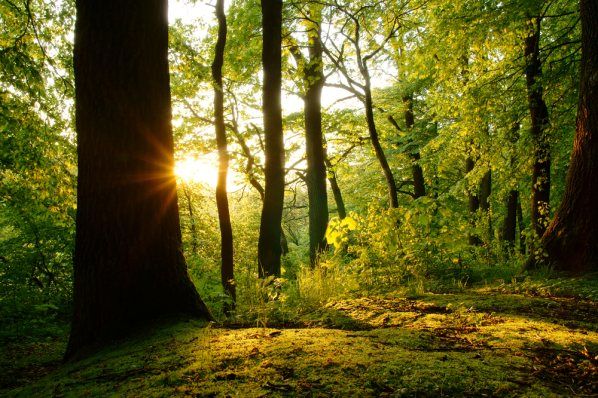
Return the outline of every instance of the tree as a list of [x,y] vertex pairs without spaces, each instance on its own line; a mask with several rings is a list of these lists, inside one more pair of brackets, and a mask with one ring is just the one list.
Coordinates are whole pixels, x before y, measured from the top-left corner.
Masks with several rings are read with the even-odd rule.
[[564,196],[555,217],[543,237],[543,242],[548,255],[548,260],[556,269],[577,272],[597,270],[598,266],[598,195],[598,27],[598,3],[592,0],[580,0],[580,9],[582,32],[582,50],[581,75],[575,139],[569,168]]
[[262,52],[263,76],[263,108],[265,143],[265,188],[258,245],[258,264],[260,277],[272,275],[280,277],[281,259],[281,240],[280,236],[285,186],[284,175],[284,145],[282,125],[281,96],[281,64],[282,0],[261,0],[263,37]]
[[534,161],[532,175],[532,193],[531,216],[532,226],[540,238],[546,229],[549,219],[550,187],[550,167],[551,163],[550,148],[546,131],[549,121],[548,109],[543,97],[543,88],[540,80],[542,75],[542,61],[540,57],[541,16],[530,17],[528,36],[525,40],[525,53],[526,67],[525,71],[529,109],[531,121],[531,132],[534,143]]
[[125,335],[132,329],[146,325],[158,318],[182,315],[211,319],[209,312],[197,293],[188,275],[182,249],[175,178],[172,171],[174,166],[168,62],[167,0],[122,2],[107,0],[103,1],[78,1],[75,34],[74,65],[76,88],[76,127],[78,138],[78,187],[74,265],[74,310],[71,333],[66,354],[69,359],[85,354],[89,349]]
[[322,56],[323,55],[321,37],[322,5],[310,3],[299,11],[303,14],[303,25],[307,32],[307,45],[309,57],[305,57],[295,42],[289,48],[297,63],[299,68],[303,72],[301,78],[303,82],[302,98],[304,103],[304,115],[307,165],[306,182],[308,193],[309,233],[309,248],[310,262],[313,266],[316,262],[318,254],[325,249],[326,245],[325,235],[328,223],[328,203],[326,183],[326,154],[322,129],[322,119],[321,96],[325,81]]
[[223,287],[234,303],[236,296],[236,291],[234,282],[233,237],[227,193],[227,179],[229,158],[227,147],[226,127],[224,117],[224,96],[222,71],[227,32],[227,25],[224,7],[224,0],[216,0],[216,16],[218,20],[218,34],[212,66],[212,76],[214,88],[214,121],[219,158],[218,177],[216,191],[216,198],[221,237],[221,278]]
[[[381,143],[374,116],[374,104],[372,96],[372,85],[369,64],[374,61],[387,44],[391,38],[395,36],[399,27],[399,21],[392,9],[378,9],[382,4],[377,2],[376,6],[357,6],[355,10],[340,4],[335,4],[335,9],[342,15],[341,28],[337,36],[342,42],[337,44],[334,38],[328,41],[323,50],[333,65],[346,82],[339,84],[330,84],[347,90],[363,103],[370,140],[386,181],[390,208],[398,208],[398,188],[391,168]],[[354,56],[354,62],[359,74],[358,79],[352,76],[351,71],[354,67],[347,58],[345,52],[351,46]],[[373,29],[369,22],[373,19],[377,21],[385,13],[381,27],[382,33],[377,29]]]

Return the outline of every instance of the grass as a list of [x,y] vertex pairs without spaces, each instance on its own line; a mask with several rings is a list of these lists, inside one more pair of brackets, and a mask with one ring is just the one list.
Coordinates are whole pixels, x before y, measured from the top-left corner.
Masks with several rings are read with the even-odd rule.
[[395,397],[462,396],[546,397],[598,394],[598,302],[577,286],[584,286],[591,290],[596,282],[573,282],[567,290],[563,279],[558,290],[548,288],[556,283],[552,279],[543,288],[539,282],[525,281],[467,288],[451,293],[422,293],[409,296],[399,291],[371,296],[332,300],[318,309],[301,315],[289,328],[207,325],[192,321],[159,326],[143,335],[106,349],[81,362],[61,366],[59,361],[65,342],[64,338],[5,347],[0,369],[2,375],[0,395],[9,397],[186,396],[206,397],[327,396],[391,396]]

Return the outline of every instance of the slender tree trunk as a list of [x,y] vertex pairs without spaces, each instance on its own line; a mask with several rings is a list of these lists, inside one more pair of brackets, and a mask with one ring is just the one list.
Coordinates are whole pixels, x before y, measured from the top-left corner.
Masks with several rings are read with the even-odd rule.
[[515,248],[517,225],[517,209],[519,193],[518,190],[510,190],[507,196],[506,203],[506,213],[501,230],[501,240],[511,249]]
[[[475,221],[477,213],[480,207],[480,201],[477,192],[471,190],[468,194],[468,207],[470,215],[472,227],[475,227]],[[466,163],[465,170],[466,174],[472,171],[475,166],[475,162],[471,156],[466,159]],[[469,245],[479,245],[482,243],[479,237],[475,233],[470,233],[469,238]]]
[[[500,238],[505,243],[509,250],[515,249],[517,226],[517,213],[519,202],[519,191],[516,189],[511,189],[507,196],[505,205],[506,213],[500,231]],[[509,141],[511,145],[511,150],[513,150],[519,139],[520,135],[519,136],[520,125],[519,121],[514,121],[510,130]],[[514,154],[511,154],[510,163],[511,170],[514,168],[516,159]]]
[[185,198],[188,212],[190,221],[191,248],[193,254],[198,254],[197,230],[195,218],[192,201],[191,192],[186,184],[182,184],[182,188]]
[[492,174],[490,168],[483,176],[480,185],[479,195],[480,201],[480,208],[483,212],[483,216],[485,216],[487,223],[488,239],[492,241],[493,233],[492,222],[491,218],[490,209],[490,199],[492,187]]
[[563,199],[554,219],[543,237],[543,241],[550,262],[556,269],[575,272],[598,271],[598,102],[598,3],[594,0],[581,0],[580,5],[582,32],[582,53],[580,91],[574,145]]
[[76,89],[76,129],[78,137],[78,179],[76,236],[74,262],[74,310],[70,337],[65,358],[70,359],[84,355],[95,347],[126,335],[133,329],[145,326],[156,319],[181,314],[211,320],[209,312],[197,293],[188,275],[182,249],[174,166],[168,62],[168,35],[167,4],[165,0],[124,2],[112,0],[78,0],[75,33],[74,65]]
[[532,174],[532,190],[531,221],[534,229],[538,236],[542,236],[549,222],[550,184],[550,170],[551,164],[550,147],[546,131],[549,123],[548,110],[543,98],[543,89],[541,84],[542,66],[540,55],[540,40],[541,18],[532,18],[530,22],[530,32],[525,41],[526,76],[526,80],[531,123],[531,131],[534,142],[534,162]]
[[[409,155],[413,161],[412,168],[412,176],[414,188],[414,199],[425,196],[426,194],[425,182],[422,167],[419,165],[420,155],[419,151],[409,153]],[[413,100],[412,95],[403,97],[403,101],[406,105],[405,116],[405,122],[407,130],[411,131],[415,123],[413,108]]]
[[326,179],[325,152],[322,128],[321,101],[321,94],[324,83],[324,75],[322,61],[322,45],[320,37],[319,15],[311,15],[316,13],[309,13],[313,22],[309,23],[308,37],[309,45],[309,62],[306,66],[304,79],[306,88],[304,103],[306,142],[307,174],[307,185],[309,205],[309,219],[310,263],[316,265],[318,254],[326,248],[325,235],[328,223],[328,209]]
[[523,215],[521,202],[521,198],[519,196],[517,203],[517,222],[519,226],[519,250],[521,254],[525,254],[526,252],[526,243],[524,231],[525,229],[523,222]]
[[338,216],[342,221],[346,216],[346,209],[344,201],[340,187],[338,184],[338,182],[334,168],[328,158],[325,159],[326,165],[328,172],[328,181],[329,181],[337,209]]
[[224,118],[224,97],[222,71],[227,33],[227,23],[224,8],[224,0],[217,0],[215,9],[218,22],[218,34],[212,66],[212,76],[214,88],[214,111],[215,129],[219,158],[218,177],[216,189],[216,198],[221,238],[221,280],[224,290],[232,300],[232,305],[225,307],[225,313],[233,309],[236,298],[236,292],[234,280],[233,243],[233,237],[227,193],[227,179],[229,159],[227,144],[226,130]]
[[260,277],[271,275],[280,276],[281,266],[281,226],[284,196],[284,149],[282,125],[281,98],[281,41],[282,19],[282,0],[261,0],[263,40],[262,60],[264,73],[263,94],[263,105],[265,140],[265,192],[261,220],[258,247],[258,269]]
[[[254,173],[255,158],[254,157],[241,134],[239,133],[235,123],[235,126],[232,130],[236,137],[239,144],[242,148],[242,150],[247,160],[245,171],[250,183],[256,190],[259,193],[262,204],[264,201],[265,193],[265,189],[256,177]],[[281,253],[284,257],[289,251],[288,242],[283,228],[281,227]]]
[[383,171],[386,181],[389,198],[389,203],[391,208],[398,208],[398,193],[395,180],[391,169],[379,139],[374,117],[370,78],[366,67],[363,73],[366,81],[365,88],[365,106],[366,118],[370,139],[377,159]]

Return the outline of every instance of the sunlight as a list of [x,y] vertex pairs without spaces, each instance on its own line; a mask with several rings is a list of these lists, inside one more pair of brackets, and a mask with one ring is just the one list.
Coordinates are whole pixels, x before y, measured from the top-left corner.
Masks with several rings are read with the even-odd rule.
[[175,174],[183,183],[199,183],[207,186],[211,188],[215,188],[217,184],[218,172],[217,159],[209,159],[210,154],[202,157],[189,156],[177,161],[175,165]]
[[[177,160],[175,164],[174,173],[181,182],[185,184],[194,183],[203,185],[211,189],[215,189],[217,185],[218,173],[218,157],[217,153],[210,153],[200,156],[189,155]],[[229,169],[227,180],[227,191],[231,191],[236,190],[242,187],[242,178],[233,170]]]

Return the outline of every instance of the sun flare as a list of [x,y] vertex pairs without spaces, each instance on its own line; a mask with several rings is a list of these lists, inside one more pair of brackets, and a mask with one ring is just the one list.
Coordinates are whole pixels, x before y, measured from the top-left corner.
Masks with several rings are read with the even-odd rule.
[[[218,173],[218,156],[214,153],[210,153],[202,156],[194,156],[190,155],[180,159],[175,162],[174,175],[183,183],[194,183],[203,185],[213,189],[217,187]],[[227,180],[227,191],[239,189],[242,184],[237,173],[229,169]]]

